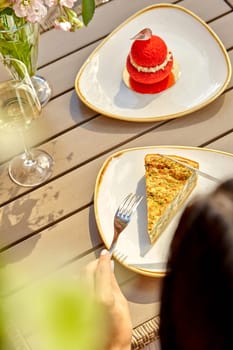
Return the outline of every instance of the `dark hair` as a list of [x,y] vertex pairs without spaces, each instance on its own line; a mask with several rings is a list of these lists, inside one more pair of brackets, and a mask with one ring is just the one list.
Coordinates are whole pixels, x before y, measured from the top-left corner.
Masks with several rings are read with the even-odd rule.
[[170,253],[168,261],[168,271],[163,282],[160,318],[160,336],[162,350],[218,350],[233,349],[233,332],[232,328],[233,308],[233,178],[218,186],[215,191],[203,198],[198,199],[185,209],[173,238],[170,249]]

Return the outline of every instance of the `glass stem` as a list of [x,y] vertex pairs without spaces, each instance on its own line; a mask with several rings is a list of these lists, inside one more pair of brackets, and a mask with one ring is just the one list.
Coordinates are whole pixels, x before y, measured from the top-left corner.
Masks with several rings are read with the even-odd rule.
[[24,132],[21,128],[20,130],[21,138],[24,150],[25,157],[24,164],[24,165],[29,167],[35,165],[36,161],[33,158],[33,156],[29,148],[26,144]]

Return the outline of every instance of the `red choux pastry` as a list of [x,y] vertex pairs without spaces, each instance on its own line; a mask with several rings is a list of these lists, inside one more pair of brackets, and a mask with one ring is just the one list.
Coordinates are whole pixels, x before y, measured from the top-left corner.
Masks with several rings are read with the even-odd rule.
[[133,38],[135,40],[132,45],[126,62],[126,66],[129,76],[130,85],[133,90],[144,93],[157,93],[166,89],[173,78],[169,77],[173,66],[173,55],[168,49],[166,43],[159,36],[153,35],[149,28],[145,28]]

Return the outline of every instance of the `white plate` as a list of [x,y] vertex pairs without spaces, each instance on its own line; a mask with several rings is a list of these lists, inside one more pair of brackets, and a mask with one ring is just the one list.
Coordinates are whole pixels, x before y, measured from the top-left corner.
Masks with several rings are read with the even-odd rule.
[[[100,113],[113,118],[139,122],[163,120],[182,116],[199,109],[205,106],[217,98],[225,89],[231,77],[231,64],[226,50],[220,40],[210,27],[202,20],[190,11],[177,5],[165,4],[160,4],[148,7],[136,13],[113,31],[91,54],[79,71],[75,81],[75,86],[77,94],[86,105]],[[164,39],[179,65],[181,74],[177,82],[170,88],[158,94],[141,94],[134,92],[127,88],[122,79],[122,75],[128,53],[133,42],[129,39],[145,27],[150,27],[153,33],[160,36]]]
[[[180,216],[183,210],[184,206],[180,210],[153,246],[150,245],[147,233],[147,225],[144,170],[144,156],[148,153],[174,154],[190,158],[198,162],[201,171],[214,176],[221,181],[233,175],[233,154],[201,148],[166,146],[156,146],[154,147],[148,147],[128,149],[114,154],[106,160],[101,169],[96,180],[94,202],[95,214],[98,227],[101,236],[107,248],[110,246],[113,236],[113,218],[116,210],[123,198],[130,192],[144,195],[144,199],[140,204],[130,223],[121,234],[118,241],[116,249],[115,258],[128,268],[145,275],[154,276],[160,276],[165,274],[167,268],[165,268],[169,246]],[[216,187],[216,182],[211,181],[199,175],[197,184],[185,205],[187,205],[188,201],[201,194],[205,194]]]

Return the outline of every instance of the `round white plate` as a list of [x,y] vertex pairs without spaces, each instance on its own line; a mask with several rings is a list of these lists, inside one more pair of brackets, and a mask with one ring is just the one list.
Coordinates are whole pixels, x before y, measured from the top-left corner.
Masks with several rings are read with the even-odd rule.
[[[220,95],[226,87],[231,77],[231,64],[227,53],[221,41],[209,26],[192,12],[178,5],[160,4],[145,8],[132,16],[118,27],[96,48],[83,65],[78,73],[75,82],[76,91],[81,100],[89,107],[106,116],[122,120],[142,122],[158,121],[182,116],[206,106]],[[132,91],[124,84],[122,76],[127,56],[132,44],[131,38],[145,27],[150,27],[153,33],[162,37],[173,54],[180,67],[180,78],[172,87],[158,94],[140,94]]]
[[145,275],[154,276],[161,276],[165,274],[168,249],[179,219],[185,205],[196,196],[208,193],[216,187],[217,183],[199,175],[197,184],[193,192],[174,218],[155,243],[151,246],[147,233],[147,216],[146,212],[144,156],[149,153],[174,154],[189,158],[199,162],[199,167],[201,171],[217,178],[220,182],[232,176],[233,172],[233,154],[201,148],[166,146],[157,146],[153,147],[148,147],[129,149],[111,155],[104,163],[98,175],[95,186],[94,205],[96,220],[100,234],[107,248],[110,246],[113,236],[113,220],[115,212],[124,197],[131,192],[143,195],[144,197],[130,223],[119,237],[114,255],[116,259],[128,268]]

